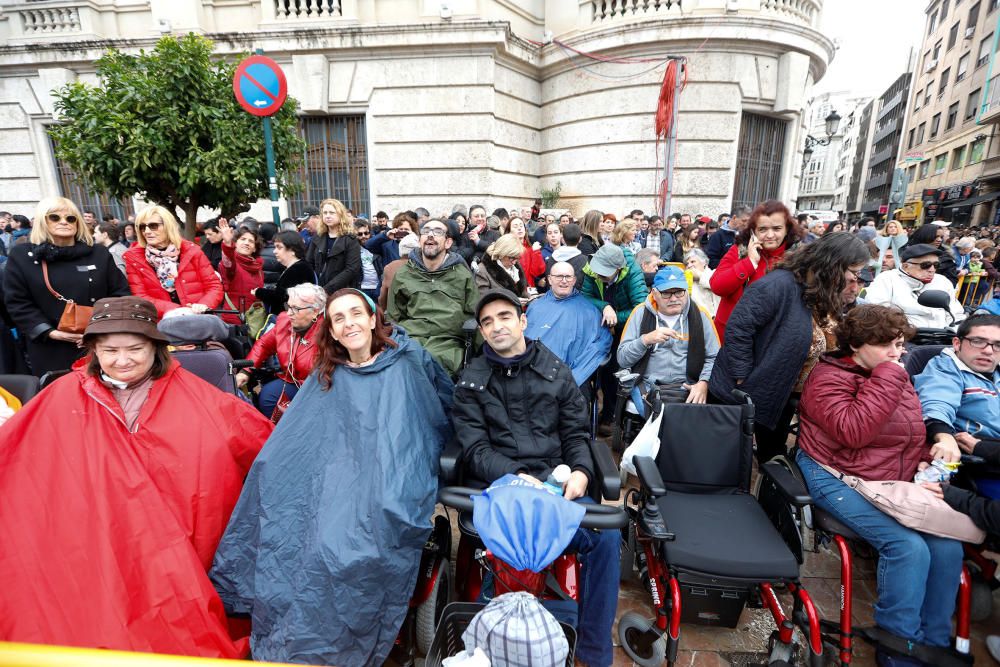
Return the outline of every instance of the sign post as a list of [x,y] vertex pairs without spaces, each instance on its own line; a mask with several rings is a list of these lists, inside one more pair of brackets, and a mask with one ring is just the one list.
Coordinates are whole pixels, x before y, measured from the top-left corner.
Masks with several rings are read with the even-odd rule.
[[257,48],[256,54],[241,61],[236,70],[233,80],[233,88],[237,101],[248,113],[262,118],[270,197],[274,224],[280,227],[280,216],[277,203],[279,196],[276,178],[276,170],[273,146],[273,135],[270,116],[277,113],[287,98],[287,82],[283,72],[276,62],[262,55],[263,51]]

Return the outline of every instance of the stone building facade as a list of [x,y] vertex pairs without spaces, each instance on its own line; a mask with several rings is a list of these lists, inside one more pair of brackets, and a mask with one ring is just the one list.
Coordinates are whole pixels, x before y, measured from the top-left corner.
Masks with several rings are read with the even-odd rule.
[[679,105],[673,209],[714,214],[771,195],[793,204],[800,174],[804,108],[813,83],[824,75],[834,45],[817,30],[823,0],[108,0],[11,0],[0,13],[0,168],[0,208],[29,214],[40,196],[59,193],[76,194],[86,205],[103,210],[115,205],[71,185],[65,167],[55,160],[46,127],[54,122],[51,90],[74,80],[94,81],[94,61],[109,46],[128,51],[151,48],[162,34],[196,32],[214,39],[219,56],[234,57],[258,47],[281,64],[300,107],[307,144],[304,194],[281,205],[291,215],[327,196],[338,196],[359,212],[392,211],[422,206],[439,213],[456,203],[529,204],[542,190],[561,185],[560,205],[580,214],[595,206],[610,211],[653,210],[663,149],[654,136],[653,123],[667,55],[687,56],[688,80]]

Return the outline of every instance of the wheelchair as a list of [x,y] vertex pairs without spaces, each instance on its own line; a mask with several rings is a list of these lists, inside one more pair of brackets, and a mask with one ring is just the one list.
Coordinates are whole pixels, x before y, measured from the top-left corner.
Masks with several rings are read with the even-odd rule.
[[[675,663],[680,642],[681,621],[736,628],[744,606],[751,600],[769,609],[777,628],[769,639],[769,665],[796,665],[795,629],[799,628],[807,640],[809,665],[818,667],[823,661],[819,614],[810,596],[799,580],[799,560],[750,491],[753,450],[754,407],[746,394],[737,390],[738,405],[665,404],[658,457],[634,457],[641,488],[629,492],[624,505],[631,521],[623,540],[623,568],[631,569],[632,559],[652,599],[654,619],[632,611],[620,618],[618,633],[623,649],[636,664],[646,666]],[[803,486],[781,467],[765,465],[761,470],[787,502],[797,507],[806,507],[811,500]],[[777,586],[783,587],[794,597],[794,608],[787,616],[774,591]]]

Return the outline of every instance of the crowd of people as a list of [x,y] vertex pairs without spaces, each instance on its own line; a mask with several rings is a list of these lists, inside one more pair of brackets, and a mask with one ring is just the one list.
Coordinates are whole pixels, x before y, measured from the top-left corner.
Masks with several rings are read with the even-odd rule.
[[[201,246],[187,239],[169,209],[151,205],[125,224],[96,221],[65,198],[51,198],[0,238],[4,246],[1,358],[8,372],[71,371],[9,417],[0,431],[0,483],[20,500],[0,505],[0,531],[30,547],[0,556],[0,575],[14,584],[0,603],[0,638],[228,657],[246,655],[273,661],[376,664],[385,659],[403,620],[434,504],[438,452],[451,437],[462,446],[466,478],[487,484],[510,472],[538,482],[561,463],[572,469],[563,495],[584,501],[595,474],[587,443],[594,435],[608,435],[620,414],[618,369],[638,375],[630,409],[641,412],[641,397],[653,391],[689,403],[731,403],[737,387],[755,404],[755,453],[759,463],[787,453],[791,424],[800,420],[796,459],[815,502],[870,543],[881,555],[875,623],[911,643],[947,646],[961,563],[961,545],[903,528],[848,488],[829,469],[874,480],[909,480],[935,458],[954,463],[966,451],[994,457],[1000,447],[1000,315],[967,315],[968,298],[987,307],[993,296],[998,227],[957,230],[940,220],[909,230],[896,221],[823,224],[772,200],[721,216],[586,212],[581,216],[461,205],[437,217],[422,208],[364,219],[333,198],[280,225],[217,218],[200,226]],[[252,403],[210,388],[170,360],[160,318],[209,317],[213,309],[244,335],[251,307],[271,315],[247,356],[255,369],[272,362],[277,372],[258,387]],[[610,665],[618,588],[618,535],[581,530],[573,544],[583,563],[577,660],[593,667]],[[898,362],[917,327],[946,330],[957,322],[952,342],[913,382]],[[999,503],[944,484],[931,490],[996,533]],[[64,484],[104,508],[65,510]],[[80,601],[56,614],[37,582]],[[83,330],[63,322],[72,305],[94,308]],[[946,292],[949,310],[919,304],[925,290]],[[226,614],[252,616],[252,628],[227,623]],[[600,405],[596,434],[590,433],[589,404]],[[24,519],[59,515],[41,531]],[[238,386],[249,387],[254,370],[237,375]]]

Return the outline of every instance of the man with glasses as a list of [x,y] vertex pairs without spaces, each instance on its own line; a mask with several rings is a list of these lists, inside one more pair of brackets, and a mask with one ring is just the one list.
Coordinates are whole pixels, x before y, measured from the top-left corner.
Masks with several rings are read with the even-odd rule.
[[449,237],[446,222],[431,218],[420,229],[420,244],[418,252],[412,253],[405,265],[396,272],[388,295],[387,318],[406,330],[410,337],[416,339],[453,376],[460,369],[464,344],[463,323],[472,317],[479,294],[473,276],[465,262],[459,255],[449,251],[453,242]]
[[968,318],[959,327],[951,346],[929,361],[923,372],[915,378],[915,386],[920,398],[929,440],[933,442],[932,455],[950,460],[957,460],[961,450],[971,452],[981,440],[995,440],[1000,438],[1000,372],[997,365],[1000,360],[1000,315],[979,315]]
[[634,309],[628,320],[617,353],[618,362],[622,368],[628,368],[641,376],[637,382],[642,394],[658,385],[671,385],[687,391],[686,403],[705,403],[708,395],[708,384],[720,347],[720,342],[711,318],[707,311],[691,301],[684,271],[677,266],[667,266],[657,271],[649,299]]
[[917,244],[904,247],[900,253],[900,262],[896,269],[881,272],[866,290],[864,297],[866,303],[895,306],[903,310],[912,326],[919,328],[946,328],[952,320],[942,309],[923,306],[918,303],[918,297],[922,292],[930,290],[943,291],[950,296],[950,310],[956,321],[965,317],[963,308],[955,297],[953,284],[945,277],[937,273],[941,251],[929,244]]
[[545,294],[531,302],[526,314],[527,320],[526,337],[540,341],[568,365],[585,396],[589,398],[589,387],[586,383],[607,357],[611,347],[612,337],[610,330],[602,324],[602,315],[576,288],[576,273],[573,266],[567,262],[556,262],[551,265],[548,275],[550,289]]
[[383,267],[381,256],[376,256],[364,246],[371,239],[371,229],[369,223],[360,218],[354,224],[355,232],[361,247],[360,251],[362,276],[359,288],[374,301],[378,300],[381,288],[381,278]]

